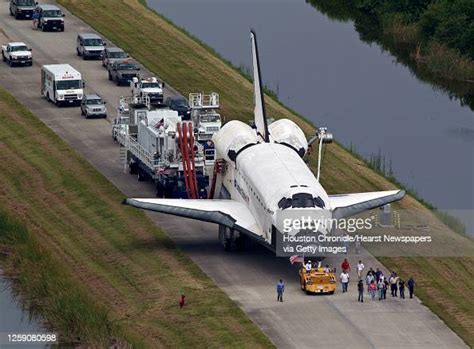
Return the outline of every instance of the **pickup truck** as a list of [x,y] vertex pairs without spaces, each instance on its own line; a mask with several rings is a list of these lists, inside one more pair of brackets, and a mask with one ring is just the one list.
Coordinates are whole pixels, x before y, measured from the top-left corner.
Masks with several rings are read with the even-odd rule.
[[3,62],[7,62],[10,66],[19,65],[27,65],[31,66],[33,62],[32,57],[31,49],[27,47],[27,45],[22,42],[11,42],[6,45],[2,45],[2,58]]
[[121,61],[116,61],[109,65],[108,66],[108,77],[110,81],[116,81],[117,86],[124,85],[129,85],[130,82],[134,77],[139,78],[139,74],[140,68],[136,63],[130,60],[123,60]]

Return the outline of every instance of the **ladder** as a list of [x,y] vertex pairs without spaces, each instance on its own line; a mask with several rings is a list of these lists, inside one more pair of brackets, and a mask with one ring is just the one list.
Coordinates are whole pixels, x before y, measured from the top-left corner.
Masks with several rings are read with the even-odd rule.
[[119,149],[119,160],[123,165],[124,172],[126,172],[127,168],[127,149],[125,146],[125,145],[120,144]]

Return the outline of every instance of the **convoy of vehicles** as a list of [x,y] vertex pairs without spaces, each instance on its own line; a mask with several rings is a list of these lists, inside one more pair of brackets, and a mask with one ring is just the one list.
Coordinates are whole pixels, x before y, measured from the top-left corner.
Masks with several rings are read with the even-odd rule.
[[19,19],[21,18],[28,19],[32,18],[33,13],[36,7],[36,3],[35,0],[10,0],[9,3],[9,9],[10,15],[15,17],[15,19]]
[[139,78],[140,67],[132,59],[128,59],[126,60],[122,60],[116,61],[111,64],[107,67],[108,71],[108,76],[109,80],[114,81],[117,86],[123,85],[127,85],[131,82],[133,78]]
[[163,96],[164,82],[160,82],[154,77],[146,79],[139,79],[138,77],[134,77],[130,83],[131,90],[132,96],[145,100],[150,107],[160,107],[163,103]]
[[65,15],[60,8],[54,5],[44,4],[38,4],[36,7],[36,11],[39,15],[38,21],[37,28],[43,31],[53,30],[54,31],[65,31],[64,19]]
[[89,59],[102,59],[103,54],[106,44],[100,36],[94,33],[79,33],[77,37],[76,44],[76,50],[78,56],[82,56],[84,60]]
[[[105,42],[99,35],[92,33],[81,33],[77,35],[76,54],[85,58],[101,58],[103,66],[107,68],[109,80],[115,81],[118,85],[130,83],[132,95],[128,97],[120,97],[117,117],[112,123],[112,136],[120,145],[120,158],[131,174],[136,174],[138,181],[150,180],[154,182],[157,197],[163,198],[203,199],[208,197],[207,191],[211,175],[215,181],[219,168],[212,136],[221,130],[222,122],[219,112],[219,95],[214,92],[209,94],[199,93],[190,93],[189,102],[182,96],[169,96],[165,102],[163,92],[165,84],[154,77],[147,79],[140,79],[139,74],[140,68],[122,49],[114,47],[105,48]],[[98,94],[84,94],[84,84],[81,73],[68,64],[51,64],[41,66],[41,93],[49,101],[59,106],[68,105],[80,105],[81,114],[86,118],[99,117],[107,117],[106,104]],[[306,293],[323,293],[334,294],[336,287],[335,272],[319,266],[308,272],[303,266],[299,272],[301,287]],[[38,27],[43,30],[50,29],[64,30],[64,16],[58,7],[51,5],[37,5],[36,10],[40,15]],[[32,64],[31,50],[23,42],[13,42],[2,46],[2,58],[11,65],[16,64]],[[11,0],[10,5],[10,12],[16,16],[23,11],[19,6],[31,4],[29,0]]]
[[116,61],[127,59],[129,56],[125,51],[120,48],[116,47],[106,47],[102,56],[102,66],[107,67],[112,63]]
[[106,118],[107,116],[106,102],[102,100],[102,98],[96,94],[87,94],[89,95],[84,95],[81,104],[81,113],[86,119],[96,117]]
[[41,72],[41,93],[47,100],[59,106],[72,105],[79,105],[83,98],[83,89],[84,85],[81,73],[68,64],[51,64],[49,65],[43,65]]
[[3,63],[4,62],[8,63],[10,66],[19,65],[27,65],[31,66],[33,63],[31,49],[27,47],[26,43],[20,42],[11,42],[6,45],[2,45],[1,51]]

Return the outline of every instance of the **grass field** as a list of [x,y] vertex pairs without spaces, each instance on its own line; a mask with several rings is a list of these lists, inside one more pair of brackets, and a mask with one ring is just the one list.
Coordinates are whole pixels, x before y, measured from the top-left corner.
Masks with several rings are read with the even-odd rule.
[[[209,49],[160,16],[145,8],[139,0],[59,0],[59,2],[115,43],[126,50],[148,68],[184,95],[197,91],[215,91],[220,93],[223,114],[227,120],[233,119],[248,120],[252,114],[252,84],[235,69],[221,59]],[[474,308],[471,300],[474,296],[474,257],[463,258],[387,258],[383,260],[387,267],[400,271],[404,276],[408,271],[417,277],[418,289],[420,298],[469,344],[474,347]],[[357,159],[339,145],[334,144],[326,148],[325,161],[322,172],[322,183],[330,194],[336,193],[391,189],[395,187],[392,183],[372,170],[362,160]],[[431,225],[433,233],[445,237],[447,241],[464,245],[473,244],[472,240],[455,234],[422,205],[413,198],[408,196],[397,206],[402,209],[415,210]],[[268,116],[276,118],[287,117],[296,121],[308,135],[315,131],[313,126],[271,98],[266,98]],[[310,156],[310,165],[314,167],[316,160],[315,156]],[[460,271],[464,272],[462,279],[452,277]],[[443,294],[449,294],[449,297],[439,297]]]
[[[34,313],[43,315],[52,328],[60,331],[62,341],[75,342],[77,337],[88,344],[105,347],[115,341],[132,343],[136,347],[273,347],[268,339],[226,295],[187,257],[180,252],[163,232],[154,225],[142,211],[121,205],[123,195],[106,179],[23,106],[4,90],[0,89],[0,248],[1,264],[7,275],[17,281],[14,285],[26,304]],[[189,305],[180,310],[178,304],[180,293],[186,294]]]

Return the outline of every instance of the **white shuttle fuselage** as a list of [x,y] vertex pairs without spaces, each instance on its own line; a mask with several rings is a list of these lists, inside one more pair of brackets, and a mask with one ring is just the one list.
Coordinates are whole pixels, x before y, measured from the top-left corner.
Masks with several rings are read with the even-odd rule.
[[[280,119],[268,125],[265,113],[265,109],[255,32],[251,31],[254,83],[254,127],[235,120],[227,122],[213,137],[216,151],[216,158],[222,165],[221,172],[217,174],[215,197],[207,200],[201,199],[126,199],[124,203],[140,208],[219,224],[219,238],[226,249],[234,249],[236,237],[251,237],[273,250],[279,233],[278,214],[298,209],[314,214],[323,212],[328,213],[330,218],[344,218],[399,200],[404,196],[404,192],[400,190],[381,191],[377,192],[328,195],[317,178],[308,167],[303,158],[308,149],[308,142],[302,130],[290,119]],[[324,142],[321,136],[320,148]]]

